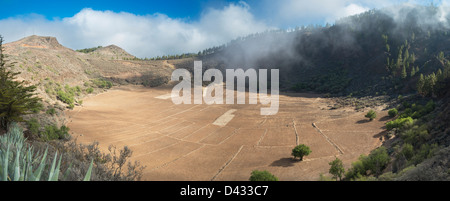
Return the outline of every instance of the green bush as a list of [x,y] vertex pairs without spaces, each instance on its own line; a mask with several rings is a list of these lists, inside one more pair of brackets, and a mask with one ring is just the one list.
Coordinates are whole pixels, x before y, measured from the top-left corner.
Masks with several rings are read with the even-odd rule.
[[398,115],[398,110],[395,108],[394,108],[390,110],[389,109],[388,113],[390,117],[394,117]]
[[91,87],[90,87],[86,89],[86,92],[89,94],[93,93],[94,89]]
[[349,169],[345,175],[345,180],[360,180],[360,179],[365,177],[366,176],[373,175],[377,176],[381,174],[384,169],[388,164],[390,162],[390,158],[385,147],[379,147],[371,152],[368,156],[361,155],[358,161],[352,163],[352,167]]
[[380,175],[383,169],[387,166],[390,161],[390,158],[385,147],[379,147],[370,153],[368,157],[363,160],[363,162],[365,169],[371,171],[369,172],[376,175],[376,176]]
[[370,121],[371,121],[377,117],[377,115],[375,111],[374,110],[370,110],[365,116],[365,117],[370,119]]
[[46,113],[47,114],[52,115],[52,116],[56,114],[56,112],[55,108],[51,108],[47,110]]
[[28,128],[31,133],[35,135],[39,134],[39,130],[41,126],[38,121],[38,120],[34,118],[28,121],[27,122]]
[[57,95],[58,99],[67,104],[73,104],[75,100],[73,96],[73,94],[67,93],[66,92],[62,90],[58,90],[57,93]]
[[405,107],[404,111],[402,113],[399,117],[402,118],[412,117],[414,119],[418,119],[425,115],[429,114],[431,112],[435,109],[435,105],[434,101],[430,100],[425,106],[417,104],[408,105],[408,107]]
[[102,79],[96,79],[91,81],[96,87],[105,89],[109,89],[113,86],[112,82]]
[[408,118],[399,118],[395,120],[387,122],[386,125],[387,130],[391,130],[395,128],[401,128],[406,125],[409,124],[413,124],[414,120],[410,117],[406,117]]
[[412,145],[407,143],[406,142],[403,146],[401,151],[400,154],[404,156],[406,160],[410,160],[414,155],[414,149]]
[[400,132],[400,136],[405,142],[410,144],[415,145],[425,142],[426,138],[427,140],[429,136],[428,127],[425,125],[412,125],[411,127]]
[[438,149],[438,148],[437,144],[422,144],[420,148],[411,159],[411,163],[415,165],[419,164],[420,163],[426,159],[431,158]]
[[303,144],[296,146],[292,151],[291,155],[295,157],[294,158],[295,160],[298,156],[299,158],[299,160],[302,161],[304,156],[306,156],[310,154],[312,152],[309,147]]
[[43,130],[40,135],[42,139],[52,141],[50,140],[62,139],[64,140],[69,138],[70,136],[68,132],[69,132],[69,128],[65,126],[61,126],[58,130],[58,127],[54,125],[46,125],[44,131]]
[[278,178],[274,176],[274,175],[267,171],[262,171],[254,170],[254,172],[253,170],[249,179],[251,181],[278,181]]

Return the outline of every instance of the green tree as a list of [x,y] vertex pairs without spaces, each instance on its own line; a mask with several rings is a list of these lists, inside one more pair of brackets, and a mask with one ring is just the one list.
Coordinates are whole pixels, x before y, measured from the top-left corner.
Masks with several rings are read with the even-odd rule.
[[423,95],[425,96],[429,95],[433,95],[435,88],[435,87],[437,80],[435,73],[433,73],[429,75],[425,77],[425,78],[422,91],[423,91]]
[[375,111],[374,110],[370,110],[365,116],[365,117],[370,119],[370,121],[371,121],[377,117],[377,115]]
[[401,78],[404,79],[407,77],[406,67],[407,66],[403,65],[401,73]]
[[10,122],[22,122],[23,120],[22,115],[34,113],[32,111],[39,107],[41,99],[35,96],[36,86],[26,86],[24,81],[17,81],[17,76],[21,73],[14,73],[8,70],[7,68],[12,66],[12,64],[6,64],[3,46],[3,37],[0,36],[0,127],[8,129]]
[[416,71],[414,67],[411,68],[410,77],[413,77],[416,73]]
[[341,180],[342,180],[343,175],[345,174],[345,170],[342,161],[338,158],[335,159],[335,160],[329,163],[330,166],[329,173],[333,175],[333,179],[336,179],[336,181]]
[[417,82],[417,90],[419,94],[424,95],[424,88],[425,80],[423,74],[420,74],[419,80]]
[[312,152],[309,147],[303,144],[297,146],[292,150],[292,154],[290,155],[294,156],[294,160],[295,159],[298,157],[300,161],[302,161],[304,156],[307,156]]
[[254,172],[253,170],[249,179],[251,181],[278,181],[278,178],[269,172],[267,171],[262,171],[254,170]]

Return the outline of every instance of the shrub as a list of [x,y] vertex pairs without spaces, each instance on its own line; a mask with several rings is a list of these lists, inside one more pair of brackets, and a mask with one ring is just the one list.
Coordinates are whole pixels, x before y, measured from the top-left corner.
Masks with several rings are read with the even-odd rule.
[[386,128],[389,130],[391,130],[395,128],[401,128],[405,125],[409,124],[413,124],[414,121],[413,120],[411,117],[406,117],[408,118],[399,118],[395,120],[387,122],[386,124]]
[[390,158],[385,147],[379,147],[370,153],[366,160],[363,160],[364,167],[368,170],[369,170],[374,174],[377,176],[381,174],[381,172],[387,165],[390,161]]
[[370,119],[370,121],[371,121],[377,117],[376,112],[374,110],[370,110],[365,116],[365,117]]
[[36,103],[35,107],[31,108],[31,112],[35,114],[39,113],[40,111],[44,110],[44,107],[42,103],[41,102],[37,102],[39,103]]
[[368,156],[361,155],[358,161],[352,163],[352,167],[349,169],[345,175],[345,179],[348,180],[357,180],[363,178],[372,174],[376,176],[380,175],[383,169],[387,166],[390,161],[390,158],[385,147],[379,147],[371,152]]
[[122,149],[118,149],[114,146],[110,145],[107,150],[100,150],[98,141],[91,144],[80,144],[73,140],[68,141],[58,141],[52,142],[56,150],[61,150],[63,158],[61,165],[62,170],[70,168],[71,171],[60,180],[67,181],[76,181],[85,176],[83,174],[89,166],[92,161],[95,165],[93,167],[91,180],[96,181],[132,181],[139,180],[142,176],[142,172],[145,167],[140,165],[138,161],[131,162],[130,159],[132,155],[132,151],[126,146]]
[[109,89],[110,88],[113,86],[112,82],[102,79],[94,79],[96,80],[92,80],[92,83],[99,88]]
[[47,114],[52,115],[52,116],[56,114],[56,112],[55,108],[51,108],[47,110],[46,113]]
[[93,93],[94,89],[91,87],[90,87],[86,89],[86,92],[89,94]]
[[28,121],[27,122],[28,128],[31,133],[35,135],[39,134],[40,125],[37,119],[34,118]]
[[401,151],[400,154],[404,156],[406,160],[410,160],[414,155],[414,149],[412,145],[407,143],[406,142],[403,146]]
[[415,145],[419,144],[426,141],[425,140],[429,137],[428,129],[426,125],[414,125],[407,129],[406,129],[401,132],[400,133],[400,137],[407,143],[411,143],[409,144]]
[[412,162],[415,166],[416,165],[420,163],[426,159],[431,158],[438,149],[438,148],[437,144],[422,144],[420,148],[417,152],[411,159],[411,164]]
[[398,115],[398,110],[395,108],[394,108],[390,110],[389,109],[388,113],[390,117],[394,117]]
[[274,175],[267,171],[262,171],[254,170],[254,172],[253,170],[249,179],[251,181],[278,181],[278,178],[274,176]]
[[42,139],[47,140],[54,140],[59,139],[66,140],[70,138],[69,132],[69,128],[65,126],[61,126],[58,130],[58,127],[54,125],[47,125],[46,127],[45,125],[44,131],[42,131],[40,135]]
[[58,90],[57,93],[57,98],[63,102],[67,104],[73,104],[75,100],[74,99],[73,94],[67,93],[62,90]]
[[309,147],[303,144],[297,146],[292,150],[292,154],[290,155],[294,156],[294,158],[295,160],[298,156],[299,158],[299,160],[302,161],[304,156],[306,156],[310,154],[312,152]]

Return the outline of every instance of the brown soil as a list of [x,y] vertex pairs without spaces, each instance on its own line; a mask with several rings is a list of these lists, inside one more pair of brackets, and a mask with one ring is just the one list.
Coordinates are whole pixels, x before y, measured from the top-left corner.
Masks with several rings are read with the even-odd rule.
[[[367,154],[372,150],[381,145],[382,133],[385,122],[386,111],[378,111],[378,119],[370,122],[366,121],[363,112],[356,112],[349,108],[331,110],[323,109],[333,104],[330,100],[311,94],[280,95],[280,109],[276,116],[260,116],[261,105],[174,105],[170,99],[159,99],[155,97],[170,93],[170,88],[156,88],[150,89],[129,86],[114,89],[102,94],[85,99],[83,106],[67,112],[70,119],[68,126],[80,143],[100,142],[100,146],[105,149],[111,144],[118,146],[129,146],[134,152],[133,159],[148,167],[144,171],[143,180],[248,180],[252,170],[268,170],[281,180],[317,180],[320,173],[328,174],[328,163],[338,157],[342,159],[346,168],[362,154]],[[298,144],[306,144],[313,152],[301,162],[292,160],[291,149]],[[235,109],[234,118],[225,126],[212,125],[215,120],[231,109]]]

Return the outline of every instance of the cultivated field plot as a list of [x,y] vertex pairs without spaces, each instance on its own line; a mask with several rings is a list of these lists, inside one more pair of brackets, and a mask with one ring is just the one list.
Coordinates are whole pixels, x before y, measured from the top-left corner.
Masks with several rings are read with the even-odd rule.
[[[138,160],[146,167],[142,180],[248,180],[252,170],[267,170],[282,180],[317,180],[320,173],[328,174],[328,163],[338,157],[342,159],[346,168],[362,154],[367,154],[381,144],[380,138],[385,122],[386,111],[378,111],[378,118],[370,122],[366,121],[362,112],[355,112],[350,108],[334,110],[329,110],[330,100],[309,94],[290,94],[280,95],[280,106],[278,114],[273,116],[260,116],[261,105],[174,105],[168,95],[171,89],[158,88],[122,87],[85,99],[83,106],[68,112],[70,119],[69,126],[73,135],[82,143],[100,142],[100,147],[106,149],[111,143],[118,147],[127,146],[134,151],[132,160]],[[301,162],[292,160],[291,151],[297,144],[306,144],[313,152]]]

